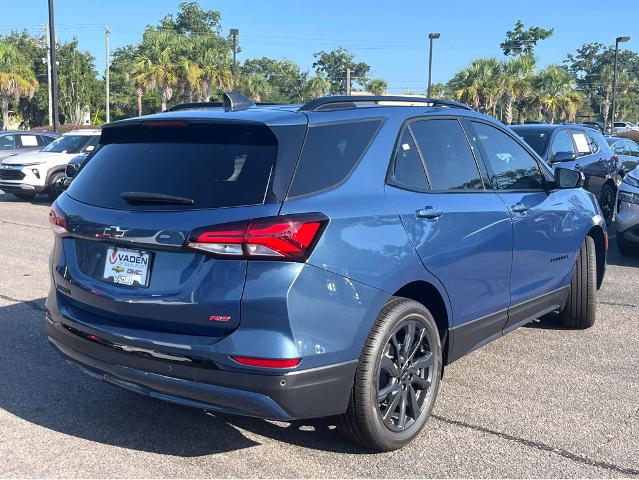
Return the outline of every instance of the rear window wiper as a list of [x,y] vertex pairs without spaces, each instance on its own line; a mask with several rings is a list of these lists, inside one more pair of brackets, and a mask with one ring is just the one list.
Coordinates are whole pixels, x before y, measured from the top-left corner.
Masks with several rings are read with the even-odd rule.
[[169,204],[195,205],[195,201],[189,198],[171,195],[147,192],[122,192],[120,197],[128,203],[133,204],[150,203]]

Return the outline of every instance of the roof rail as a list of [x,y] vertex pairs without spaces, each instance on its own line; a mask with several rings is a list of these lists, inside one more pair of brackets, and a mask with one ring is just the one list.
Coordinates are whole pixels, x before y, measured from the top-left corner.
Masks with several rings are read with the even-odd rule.
[[232,111],[241,110],[256,106],[256,105],[252,100],[237,92],[222,93],[223,102],[192,102],[179,104],[166,109],[165,112],[170,112],[182,110],[200,109],[209,108],[219,108],[223,107],[225,110]]
[[354,108],[359,104],[365,103],[374,104],[379,104],[383,102],[402,103],[422,103],[426,106],[457,108],[472,111],[473,109],[467,105],[457,102],[448,100],[422,97],[400,96],[389,95],[377,96],[366,95],[350,96],[328,96],[319,98],[311,101],[300,107],[299,111],[313,111],[333,109]]

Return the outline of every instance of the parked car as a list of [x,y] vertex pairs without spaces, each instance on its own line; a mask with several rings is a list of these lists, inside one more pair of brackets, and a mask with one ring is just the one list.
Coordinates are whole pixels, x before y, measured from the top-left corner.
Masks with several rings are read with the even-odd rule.
[[67,164],[65,168],[65,172],[64,177],[61,178],[62,185],[62,189],[68,188],[71,183],[83,164],[85,163],[91,152],[85,152],[72,158]]
[[629,139],[621,137],[605,137],[612,151],[619,157],[619,170],[622,177],[635,168],[639,162],[639,145],[633,141]]
[[8,157],[22,153],[40,150],[54,140],[60,135],[53,133],[38,133],[22,131],[7,132],[3,131],[0,134],[0,161]]
[[628,173],[619,187],[616,220],[616,240],[619,251],[624,255],[639,255],[639,167],[636,167]]
[[78,153],[92,151],[98,143],[100,136],[100,130],[86,129],[84,130],[75,130],[65,134],[56,139],[40,151],[21,154],[7,158],[0,163],[0,189],[12,194],[21,199],[30,199],[39,193],[46,193],[53,201],[61,192],[60,180],[64,177],[66,164]]
[[542,125],[515,125],[510,128],[523,139],[547,162],[554,167],[559,166],[566,168],[578,170],[584,173],[585,179],[584,187],[595,195],[598,199],[605,219],[608,224],[612,221],[614,214],[617,185],[620,181],[618,159],[611,150],[604,136],[596,130],[582,126],[574,125],[563,125],[546,124]]
[[621,133],[632,131],[639,131],[639,126],[638,126],[631,122],[614,122],[613,126],[612,127],[612,134]]
[[103,128],[99,149],[89,158],[67,190],[52,205],[49,217],[55,240],[50,262],[52,282],[46,305],[46,329],[50,342],[68,361],[94,377],[145,395],[209,410],[281,420],[336,416],[340,431],[375,450],[395,450],[412,440],[421,431],[435,403],[443,366],[546,313],[558,310],[563,326],[588,329],[595,322],[596,292],[604,277],[608,232],[595,196],[580,187],[584,175],[574,170],[547,166],[532,149],[499,122],[456,102],[391,96],[324,97],[301,106],[257,106],[235,94],[226,96],[225,109],[181,110],[111,123]]

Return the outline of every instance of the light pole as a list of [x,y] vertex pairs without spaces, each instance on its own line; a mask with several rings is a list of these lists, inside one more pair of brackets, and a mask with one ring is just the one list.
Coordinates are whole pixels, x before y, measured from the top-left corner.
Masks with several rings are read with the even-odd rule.
[[625,36],[621,37],[617,37],[615,41],[615,50],[614,65],[613,76],[612,99],[612,107],[611,120],[610,131],[612,134],[613,130],[615,121],[616,101],[616,93],[617,75],[618,55],[618,51],[619,43],[626,42],[630,40],[630,36]]
[[230,34],[232,38],[233,65],[233,91],[237,85],[237,63],[236,59],[237,47],[237,38],[239,34],[239,29],[232,28],[230,30]]
[[428,39],[429,37],[429,59],[428,76],[427,97],[431,98],[432,78],[432,62],[433,44],[433,40],[440,38],[440,33],[430,33]]
[[50,54],[51,76],[51,84],[53,115],[53,126],[54,132],[59,132],[58,99],[57,74],[56,47],[55,31],[54,8],[54,0],[48,0],[49,12],[49,34]]

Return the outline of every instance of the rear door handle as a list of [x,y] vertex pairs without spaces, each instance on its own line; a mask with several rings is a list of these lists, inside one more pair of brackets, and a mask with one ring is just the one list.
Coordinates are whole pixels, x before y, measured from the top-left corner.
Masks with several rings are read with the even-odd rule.
[[524,204],[520,202],[518,202],[511,206],[511,211],[517,213],[523,213],[529,210],[529,207]]
[[434,219],[438,218],[444,214],[443,210],[428,206],[423,209],[417,210],[415,214],[417,218]]

